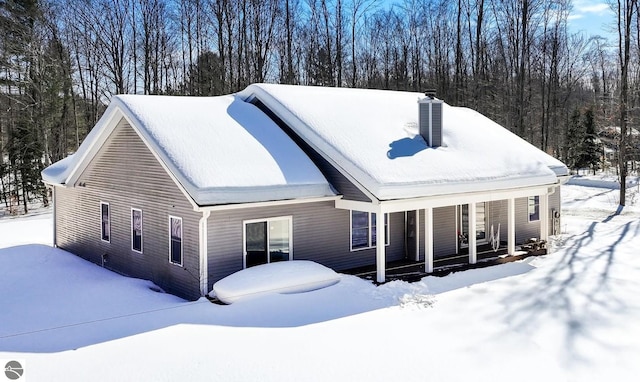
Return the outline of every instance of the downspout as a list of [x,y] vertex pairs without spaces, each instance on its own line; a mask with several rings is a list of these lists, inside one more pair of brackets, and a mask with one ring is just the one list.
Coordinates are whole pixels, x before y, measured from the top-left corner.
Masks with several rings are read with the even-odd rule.
[[386,281],[386,277],[385,273],[386,269],[386,245],[385,247],[386,239],[386,231],[384,221],[384,213],[382,207],[378,206],[376,213],[376,241],[377,239],[376,248],[376,281],[379,283],[383,283]]
[[210,215],[210,211],[205,210],[202,217],[199,221],[199,241],[200,279],[200,292],[201,296],[205,296],[208,292],[208,248],[207,250],[208,242],[207,231],[208,223],[208,219]]

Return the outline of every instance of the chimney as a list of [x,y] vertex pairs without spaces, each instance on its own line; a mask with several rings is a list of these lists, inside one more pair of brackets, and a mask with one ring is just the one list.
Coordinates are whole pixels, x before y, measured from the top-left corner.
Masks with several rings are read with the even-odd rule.
[[435,98],[436,90],[430,89],[425,92],[425,98],[419,100],[419,131],[429,146],[434,148],[442,145],[442,113],[443,101]]

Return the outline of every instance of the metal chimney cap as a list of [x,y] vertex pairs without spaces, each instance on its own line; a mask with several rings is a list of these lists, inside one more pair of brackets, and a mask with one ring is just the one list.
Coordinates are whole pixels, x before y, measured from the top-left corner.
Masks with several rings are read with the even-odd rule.
[[424,93],[426,97],[428,97],[432,99],[434,99],[436,95],[436,90],[434,89],[426,89]]

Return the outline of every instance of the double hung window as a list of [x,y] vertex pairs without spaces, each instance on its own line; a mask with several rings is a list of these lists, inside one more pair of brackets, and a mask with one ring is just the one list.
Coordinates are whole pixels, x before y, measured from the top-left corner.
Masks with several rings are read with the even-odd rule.
[[143,219],[142,210],[133,208],[131,210],[131,246],[132,250],[139,253],[143,253]]
[[102,202],[100,203],[101,211],[101,240],[106,242],[110,242],[110,207],[109,203]]
[[[377,233],[376,226],[377,222],[375,213],[351,210],[351,250],[366,249],[375,247],[377,243]],[[389,233],[388,214],[384,214],[385,245],[389,245]]]
[[529,222],[538,221],[540,220],[540,201],[539,196],[529,196],[528,199],[528,210]]
[[169,220],[170,228],[170,250],[169,259],[171,263],[178,265],[182,265],[182,258],[183,246],[182,242],[183,234],[182,218],[178,217],[170,216]]

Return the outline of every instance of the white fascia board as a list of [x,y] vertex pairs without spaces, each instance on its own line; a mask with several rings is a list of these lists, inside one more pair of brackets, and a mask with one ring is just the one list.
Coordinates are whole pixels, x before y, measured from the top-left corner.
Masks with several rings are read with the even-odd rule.
[[331,196],[312,198],[306,198],[282,200],[259,202],[229,204],[206,206],[198,206],[195,210],[200,212],[211,211],[209,212],[218,211],[223,211],[241,209],[266,207],[283,206],[295,204],[313,203],[331,201],[336,201],[342,198],[342,196],[339,195],[335,196]]
[[379,185],[374,192],[379,196],[381,200],[393,200],[419,198],[433,196],[443,195],[491,192],[495,190],[507,190],[534,187],[542,185],[548,185],[557,183],[558,178],[550,173],[531,176],[532,175],[511,176],[498,179],[480,179],[469,181],[454,181],[438,183],[429,183],[425,182],[413,184],[403,183],[397,184]]
[[335,201],[335,208],[339,209],[360,211],[373,213],[377,213],[380,209],[379,204],[370,202],[355,201],[351,200],[339,199]]
[[320,184],[275,185],[263,186],[239,187],[220,187],[201,189],[196,189],[193,193],[194,198],[201,206],[231,204],[236,204],[260,202],[266,202],[278,200],[291,200],[324,197],[332,197],[336,195],[327,182]]
[[572,177],[571,175],[566,175],[562,176],[558,176],[559,184],[559,185],[563,185],[569,181]]
[[45,186],[50,187],[59,187],[68,188],[67,184],[65,183],[58,183],[46,181],[43,179],[41,179],[42,182]]
[[537,195],[547,195],[554,191],[555,185],[539,185],[541,186],[523,188],[500,190],[494,190],[479,192],[441,195],[418,198],[405,199],[386,201],[382,201],[379,206],[370,203],[342,200],[336,201],[336,208],[343,209],[351,209],[363,211],[389,213],[404,211],[415,210],[481,202],[503,200],[514,198],[519,198]]
[[[295,131],[295,133],[307,143],[313,150],[317,152],[353,184],[364,194],[373,201],[377,203],[379,199],[372,193],[359,181],[354,178],[350,173],[362,173],[363,176],[368,177],[364,172],[354,166],[333,148],[328,143],[319,148],[316,141],[322,144],[323,140],[299,118],[262,88],[250,85],[249,87],[237,94],[243,98],[247,103],[255,99],[263,103],[273,113]],[[341,166],[334,158],[342,158],[342,163],[346,166]],[[306,134],[314,135],[314,138],[308,138]],[[369,183],[374,183],[371,179]],[[344,167],[352,167],[347,169]]]

